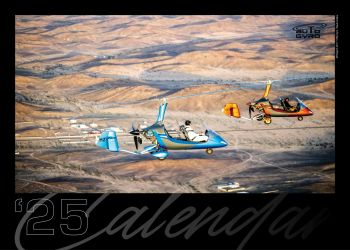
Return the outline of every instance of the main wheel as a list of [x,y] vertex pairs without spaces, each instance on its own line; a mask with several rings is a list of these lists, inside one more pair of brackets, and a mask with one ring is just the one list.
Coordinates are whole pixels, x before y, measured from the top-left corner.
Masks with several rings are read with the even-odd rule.
[[302,116],[298,116],[298,120],[301,121],[303,120],[303,117]]
[[212,154],[213,153],[213,149],[209,148],[207,148],[206,151],[207,154]]
[[167,158],[158,158],[158,160],[162,161],[166,159]]
[[271,117],[264,117],[264,119],[263,119],[265,124],[270,124],[272,121]]

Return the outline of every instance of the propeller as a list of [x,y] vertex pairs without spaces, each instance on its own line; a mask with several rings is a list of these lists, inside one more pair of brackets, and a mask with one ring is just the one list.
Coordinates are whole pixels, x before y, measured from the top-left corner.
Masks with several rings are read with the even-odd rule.
[[257,103],[254,102],[254,98],[252,102],[248,102],[247,105],[250,107],[248,109],[249,113],[249,117],[251,120],[251,113],[254,112],[254,105]]
[[137,127],[137,129],[135,128],[133,122],[132,125],[132,130],[129,131],[130,134],[135,135],[140,135],[140,131]]
[[139,137],[141,131],[137,128],[136,129],[133,123],[132,124],[132,129],[128,132],[133,135],[135,136],[133,137],[136,149],[137,151],[138,149],[138,144],[142,144],[142,139],[143,138]]

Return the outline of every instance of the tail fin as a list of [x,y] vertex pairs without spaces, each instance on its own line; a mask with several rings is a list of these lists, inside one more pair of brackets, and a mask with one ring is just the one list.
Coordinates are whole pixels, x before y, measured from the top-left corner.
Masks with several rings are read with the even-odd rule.
[[298,98],[296,96],[296,98],[298,102],[299,110],[303,110],[303,112],[309,114],[307,115],[312,115],[313,113],[313,111],[305,104]]
[[229,103],[225,105],[225,106],[222,110],[222,112],[229,116],[230,116],[238,118],[242,117],[240,115],[240,113],[239,108],[237,104],[235,103]]
[[119,152],[119,147],[116,133],[115,131],[107,130],[108,131],[104,131],[98,139],[97,137],[96,144],[96,145],[100,147],[108,150],[114,152]]
[[268,95],[271,87],[271,81],[267,81],[267,83],[265,91],[263,96],[265,99]]
[[297,96],[296,98],[297,100],[300,105],[301,110],[303,108],[308,108]]

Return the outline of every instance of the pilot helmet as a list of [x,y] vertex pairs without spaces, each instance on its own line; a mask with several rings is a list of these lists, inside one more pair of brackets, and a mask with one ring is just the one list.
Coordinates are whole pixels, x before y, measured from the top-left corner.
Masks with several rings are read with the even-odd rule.
[[185,125],[189,126],[191,123],[191,121],[190,120],[186,120],[185,123]]

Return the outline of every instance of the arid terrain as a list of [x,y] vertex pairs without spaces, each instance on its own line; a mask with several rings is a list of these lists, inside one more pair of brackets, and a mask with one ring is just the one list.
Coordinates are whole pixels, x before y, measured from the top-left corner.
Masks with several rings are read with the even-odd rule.
[[[295,192],[320,193],[333,193],[335,189],[335,41],[334,16],[16,16],[16,98],[15,103],[16,155],[16,192],[110,192],[114,193],[175,192],[219,192],[218,185],[237,181],[240,187],[230,191],[244,193]],[[133,138],[127,135],[133,124],[151,125],[155,121],[160,100],[165,97],[169,101],[164,123],[168,130],[177,130],[184,120],[190,119],[195,130],[200,132],[208,128],[215,130],[230,144],[226,147],[214,150],[214,154],[208,155],[204,150],[170,151],[167,160],[160,161],[150,155],[132,155],[120,152],[113,153],[94,146],[95,138],[101,130],[111,127],[119,128],[118,137],[121,148],[135,151]],[[295,118],[273,118],[270,125],[246,119],[249,115],[247,103],[262,96],[266,80],[273,80],[269,98],[273,102],[278,102],[280,97],[300,98],[315,114],[300,121]],[[308,23],[327,23],[319,38],[309,39],[297,39],[292,27]],[[226,103],[238,103],[243,119],[226,117],[221,111]],[[149,144],[144,140],[142,147]]]

